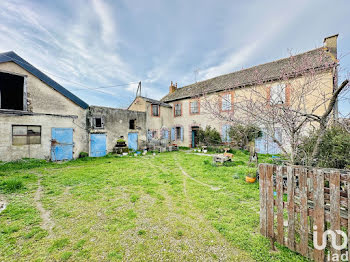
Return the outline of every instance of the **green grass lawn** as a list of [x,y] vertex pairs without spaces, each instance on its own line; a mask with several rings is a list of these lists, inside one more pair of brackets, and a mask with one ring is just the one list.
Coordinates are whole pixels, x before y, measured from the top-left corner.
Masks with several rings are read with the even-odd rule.
[[[117,260],[140,261],[255,261],[303,261],[302,257],[284,248],[279,247],[278,251],[270,252],[270,242],[259,234],[259,193],[258,184],[247,184],[244,180],[246,165],[216,167],[211,164],[211,157],[179,152],[173,152],[151,156],[90,158],[59,164],[34,161],[12,163],[0,165],[0,199],[6,199],[8,206],[0,215],[0,261],[112,261]],[[241,161],[247,161],[249,157],[241,152],[236,152],[235,159]]]

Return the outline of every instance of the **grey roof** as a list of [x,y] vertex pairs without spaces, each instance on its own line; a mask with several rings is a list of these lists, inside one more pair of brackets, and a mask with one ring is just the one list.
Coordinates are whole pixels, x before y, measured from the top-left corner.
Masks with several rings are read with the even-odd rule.
[[246,69],[223,75],[199,82],[180,88],[162,98],[161,101],[168,102],[197,96],[206,93],[211,93],[229,89],[237,88],[252,85],[254,84],[282,79],[282,76],[294,77],[301,72],[296,72],[296,68],[293,66],[303,64],[303,69],[323,69],[335,65],[337,62],[327,50],[323,47],[290,57],[263,64]]
[[0,54],[0,63],[9,62],[13,62],[20,66],[32,74],[52,88],[60,93],[64,96],[66,97],[76,104],[84,109],[88,108],[88,104],[73,94],[62,86],[52,79],[35,67],[29,63],[12,51],[9,52],[1,53]]
[[155,104],[160,105],[166,107],[172,108],[172,106],[171,105],[161,101],[152,99],[150,98],[145,97],[141,96],[138,96],[144,99],[146,101],[152,104]]

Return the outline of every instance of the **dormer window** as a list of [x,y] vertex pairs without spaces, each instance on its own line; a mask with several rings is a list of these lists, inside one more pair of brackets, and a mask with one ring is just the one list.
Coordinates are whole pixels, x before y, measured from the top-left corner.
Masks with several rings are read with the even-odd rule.
[[154,116],[158,117],[159,115],[159,105],[156,104],[152,104],[152,116]]

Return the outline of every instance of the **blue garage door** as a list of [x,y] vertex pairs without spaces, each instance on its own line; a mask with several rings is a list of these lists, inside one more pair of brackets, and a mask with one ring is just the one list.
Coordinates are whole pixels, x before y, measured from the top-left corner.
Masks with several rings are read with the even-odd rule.
[[73,157],[73,128],[52,128],[51,152],[51,157],[52,161],[54,161],[71,160]]
[[138,133],[128,133],[128,148],[136,151],[138,148]]
[[106,154],[106,134],[91,134],[90,137],[90,156],[93,157],[98,157],[105,156]]

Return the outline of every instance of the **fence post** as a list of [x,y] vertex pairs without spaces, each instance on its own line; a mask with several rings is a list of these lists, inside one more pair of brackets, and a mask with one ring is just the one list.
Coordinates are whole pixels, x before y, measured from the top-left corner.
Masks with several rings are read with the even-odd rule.
[[259,167],[259,179],[260,199],[260,231],[262,235],[266,237],[267,235],[267,223],[266,202],[266,165],[262,164],[260,164]]
[[274,203],[273,184],[273,165],[267,165],[266,170],[266,180],[267,182],[265,186],[266,186],[267,190],[266,194],[267,223],[267,236],[271,238],[272,240],[274,237]]
[[[340,172],[338,171],[332,171],[330,174],[330,210],[331,218],[330,229],[334,231],[335,232],[336,230],[340,230]],[[332,247],[331,248],[331,255],[336,254],[337,254],[339,258],[341,254],[340,251],[341,250],[337,250]],[[336,234],[336,241],[337,245],[340,245],[340,240],[341,242],[340,235]]]
[[288,246],[291,250],[295,251],[295,215],[294,194],[294,170],[292,166],[288,166],[287,169],[287,184],[288,212]]
[[[313,198],[314,202],[314,215],[313,213],[314,220],[314,224],[317,228],[317,243],[318,245],[322,245],[323,239],[322,239],[324,231],[324,220],[325,216],[324,211],[324,174],[323,170],[314,170],[313,175],[314,173],[314,194]],[[314,260],[317,261],[324,261],[324,250],[320,250],[314,249]]]
[[281,166],[277,166],[276,171],[276,185],[277,197],[276,201],[277,207],[277,240],[280,245],[284,245],[284,228],[283,221],[284,223],[283,210],[283,189],[284,191],[283,182],[283,167]]
[[307,185],[307,178],[308,170],[305,168],[300,168],[299,182],[300,196],[300,253],[305,256],[309,255],[308,254],[308,231],[309,233],[308,226],[308,210]]

